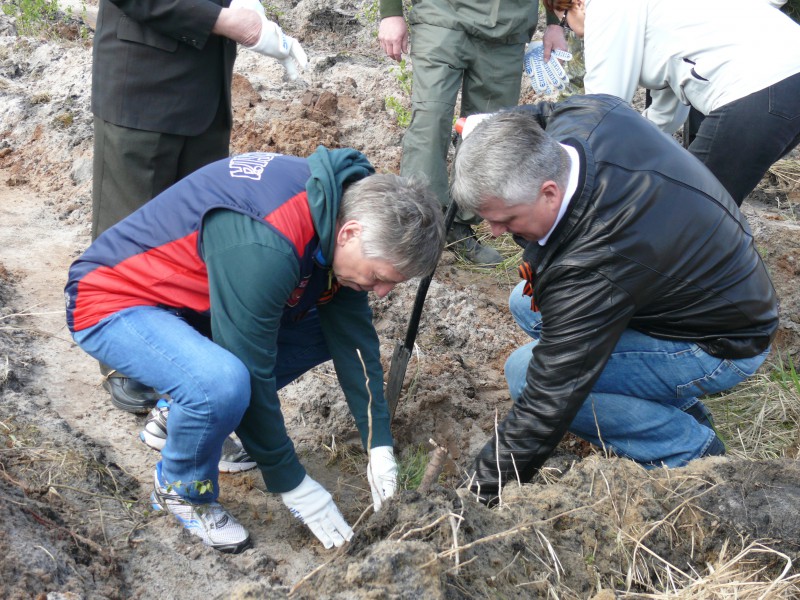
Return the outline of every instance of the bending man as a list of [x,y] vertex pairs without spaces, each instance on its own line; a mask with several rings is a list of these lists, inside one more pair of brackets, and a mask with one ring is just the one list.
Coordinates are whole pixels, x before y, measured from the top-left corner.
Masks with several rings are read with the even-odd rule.
[[[369,457],[368,477],[376,510],[394,491],[396,470],[386,404],[383,395],[379,345],[367,299],[368,290],[384,297],[400,281],[432,272],[444,244],[443,218],[437,201],[425,187],[392,175],[374,175],[372,165],[356,150],[328,150],[321,147],[307,159],[264,153],[245,154],[215,162],[189,175],[100,236],[71,267],[67,287],[67,320],[76,342],[90,355],[171,397],[166,440],[155,474],[153,508],[166,509],[205,544],[224,552],[238,552],[249,546],[249,533],[218,502],[218,462],[223,441],[235,429],[249,455],[257,462],[269,491],[281,494],[285,505],[306,524],[325,546],[341,545],[353,535],[328,492],[305,473],[286,431],[276,391],[314,366],[331,358]],[[188,324],[210,316],[211,340]]]
[[560,104],[542,103],[487,118],[470,131],[456,157],[452,193],[459,206],[478,212],[490,225],[494,236],[511,231],[526,243],[522,271],[525,279],[510,295],[513,317],[534,340],[513,353],[506,363],[506,375],[514,405],[493,439],[484,447],[470,470],[472,489],[490,503],[508,480],[528,481],[568,431],[646,466],[678,467],[697,457],[724,454],[724,443],[716,436],[710,414],[698,397],[731,388],[755,372],[766,357],[778,326],[776,295],[749,228],[733,200],[709,170],[620,99],[602,96],[575,96]]

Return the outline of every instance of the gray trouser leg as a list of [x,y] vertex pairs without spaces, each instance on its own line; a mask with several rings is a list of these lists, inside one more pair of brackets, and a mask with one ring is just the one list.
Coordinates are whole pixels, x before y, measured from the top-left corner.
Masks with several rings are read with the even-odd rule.
[[190,137],[126,128],[106,122],[98,118],[94,119],[94,143],[92,209],[92,239],[127,216],[174,183],[200,167],[228,156],[229,150],[230,130],[224,108],[222,106],[210,127],[202,134]]
[[[483,112],[491,112],[518,103],[522,70],[523,44],[497,44],[469,36],[465,32],[427,25],[417,24],[412,27],[411,53],[413,73],[412,104],[412,120],[403,140],[402,175],[424,175],[444,208],[449,202],[449,183],[447,157],[452,134],[454,113],[459,90],[463,91],[461,116]],[[475,216],[460,213],[456,219],[461,222],[479,222]]]

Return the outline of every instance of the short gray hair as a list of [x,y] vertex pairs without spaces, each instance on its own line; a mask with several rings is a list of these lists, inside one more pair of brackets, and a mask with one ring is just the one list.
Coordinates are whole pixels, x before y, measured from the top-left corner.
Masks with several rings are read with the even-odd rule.
[[375,174],[366,177],[348,186],[343,195],[339,213],[340,224],[353,219],[362,225],[362,250],[365,257],[386,260],[400,273],[407,278],[424,276],[433,272],[443,250],[445,233],[443,213],[437,198],[422,179],[406,178],[391,174]]
[[569,157],[560,145],[539,126],[534,116],[522,111],[509,111],[499,113],[479,123],[459,147],[454,162],[451,195],[461,210],[479,212],[483,202],[490,198],[501,199],[508,206],[535,202],[540,187],[546,180],[554,180],[563,191],[569,172]]

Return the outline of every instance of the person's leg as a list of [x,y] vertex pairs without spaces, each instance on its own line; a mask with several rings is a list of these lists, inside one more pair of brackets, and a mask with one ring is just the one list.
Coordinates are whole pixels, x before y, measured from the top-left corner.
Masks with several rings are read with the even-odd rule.
[[206,165],[229,156],[229,150],[231,127],[228,121],[227,110],[224,102],[220,102],[216,116],[207,130],[200,135],[183,138],[183,144],[177,164],[176,181],[179,180]]
[[[465,56],[467,66],[464,72],[460,110],[461,117],[482,113],[490,113],[505,108],[516,106],[519,102],[521,83],[521,72],[525,44],[500,44],[468,35]],[[481,221],[477,215],[460,212],[459,221],[475,224]]]
[[[220,107],[214,120],[205,132],[197,136],[187,137],[120,127],[95,118],[93,185],[92,240],[179,180],[199,168],[214,161],[228,156],[230,129],[224,104],[220,102]],[[100,370],[105,379],[103,384],[111,396],[112,403],[120,409],[138,414],[148,413],[157,403],[159,396],[153,389],[140,383],[126,374],[101,363]]]
[[129,215],[177,180],[177,166],[183,141],[183,137],[121,127],[95,118],[94,123],[95,133],[93,167],[93,184],[92,239],[96,239],[101,233]]
[[737,205],[741,205],[746,196],[755,188],[774,162],[798,145],[800,141],[800,73],[713,111],[702,121],[695,138],[688,150],[704,163],[730,193]]
[[[707,426],[706,411],[696,397],[729,389],[753,374],[765,359],[767,352],[749,359],[727,360],[712,357],[693,343],[657,339],[633,330],[625,330],[600,377],[570,426],[570,431],[597,445],[605,446],[644,465],[680,466],[692,459],[706,454],[717,438],[714,431]],[[521,284],[512,292],[510,306],[515,319],[534,341],[516,350],[506,362],[506,376],[512,398],[517,399],[526,385],[529,363],[537,345],[541,324],[540,315],[530,309],[529,298],[521,296]]]
[[323,335],[317,310],[312,310],[301,321],[282,324],[278,336],[278,349],[275,375],[278,390],[283,388],[309,370],[331,358],[327,345]]
[[464,69],[463,50],[467,34],[445,28],[422,24],[414,24],[411,31],[411,57],[413,65],[412,104],[411,122],[403,137],[403,150],[401,164],[401,176],[424,175],[444,210],[449,202],[447,156],[451,139],[454,111]]
[[[239,423],[250,400],[250,375],[238,358],[199,333],[173,312],[158,307],[138,307],[119,312],[104,320],[94,327],[74,334],[75,341],[88,353],[99,360],[124,371],[143,383],[171,396],[167,441],[162,451],[162,472],[165,482],[172,484],[182,496],[196,503],[213,502],[219,494],[217,467],[223,442]],[[209,482],[211,489],[202,491],[195,484]]]
[[[282,323],[278,335],[278,346],[275,369],[276,386],[279,390],[293,381],[312,368],[330,359],[330,354],[322,332],[317,311],[312,309],[304,318],[297,322]],[[246,412],[235,432],[245,448],[254,454],[263,433],[259,425],[258,419],[249,419]]]
[[518,105],[521,83],[521,74],[525,44],[502,44],[476,38],[469,37],[470,50],[467,56],[468,62],[467,69],[464,74],[460,116],[468,116],[474,114],[491,112]]

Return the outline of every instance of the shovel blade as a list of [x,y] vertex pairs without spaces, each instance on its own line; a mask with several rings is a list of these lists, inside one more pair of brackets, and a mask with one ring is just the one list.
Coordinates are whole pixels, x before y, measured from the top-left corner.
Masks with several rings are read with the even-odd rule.
[[406,347],[403,342],[398,342],[393,353],[385,390],[385,396],[388,406],[390,419],[394,419],[396,409],[400,396],[407,368],[411,355],[411,350]]

